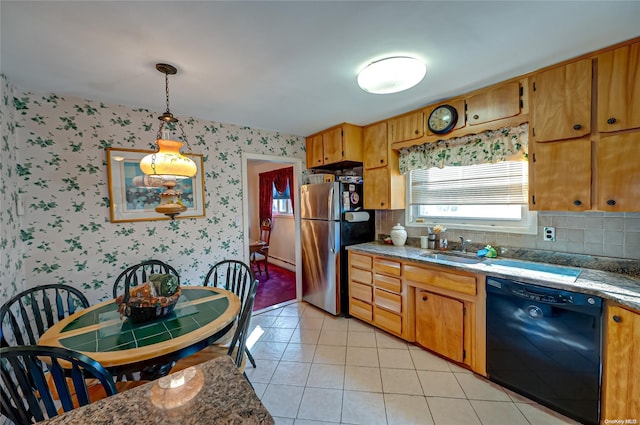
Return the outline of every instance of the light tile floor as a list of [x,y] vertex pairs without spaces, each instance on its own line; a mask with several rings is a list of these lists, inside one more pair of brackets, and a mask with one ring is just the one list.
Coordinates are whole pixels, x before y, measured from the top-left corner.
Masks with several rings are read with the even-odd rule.
[[256,314],[251,321],[250,349],[257,363],[257,369],[247,365],[246,373],[256,392],[279,425],[315,425],[334,424],[393,425],[432,424],[439,425],[572,424],[576,422],[497,385],[469,371],[353,318],[335,317],[306,303],[295,303],[280,308]]

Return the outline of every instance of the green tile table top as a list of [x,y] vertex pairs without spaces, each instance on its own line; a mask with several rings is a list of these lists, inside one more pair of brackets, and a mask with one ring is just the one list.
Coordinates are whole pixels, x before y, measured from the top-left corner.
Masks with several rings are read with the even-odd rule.
[[239,299],[233,294],[220,288],[202,287],[182,287],[182,294],[173,312],[157,320],[143,323],[133,323],[126,318],[121,319],[114,301],[110,301],[77,313],[67,323],[60,323],[59,329],[50,328],[54,332],[50,335],[45,334],[41,340],[44,345],[57,345],[86,353],[106,365],[113,359],[113,365],[127,362],[129,357],[137,361],[139,352],[145,358],[152,358],[190,345],[216,333],[233,321],[239,312]]

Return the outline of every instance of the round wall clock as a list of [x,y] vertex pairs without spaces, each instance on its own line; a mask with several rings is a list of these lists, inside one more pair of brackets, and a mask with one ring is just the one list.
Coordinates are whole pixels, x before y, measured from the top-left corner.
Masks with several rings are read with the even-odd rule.
[[435,134],[443,134],[452,130],[456,125],[458,117],[457,110],[453,106],[445,104],[437,107],[430,113],[428,120],[428,127],[431,132]]

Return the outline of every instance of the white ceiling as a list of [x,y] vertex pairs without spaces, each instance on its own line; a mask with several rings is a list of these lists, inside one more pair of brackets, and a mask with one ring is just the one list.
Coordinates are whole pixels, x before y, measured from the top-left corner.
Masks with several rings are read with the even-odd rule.
[[[165,108],[164,75],[155,70],[154,64],[165,61],[178,67],[178,74],[170,77],[171,111],[179,118],[187,116],[304,136],[345,121],[362,125],[541,68],[640,35],[640,1],[468,1],[287,1],[283,2],[267,1],[1,1],[0,5],[1,23],[0,69],[14,86],[33,91],[42,91],[149,109],[160,114]],[[416,87],[394,95],[375,95],[361,91],[356,84],[356,73],[371,61],[390,55],[414,55],[427,62],[427,77]]]

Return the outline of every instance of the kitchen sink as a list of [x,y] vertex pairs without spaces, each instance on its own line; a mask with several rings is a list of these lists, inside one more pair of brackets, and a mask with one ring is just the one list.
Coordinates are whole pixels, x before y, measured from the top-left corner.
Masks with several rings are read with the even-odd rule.
[[466,256],[464,254],[458,255],[454,254],[438,253],[432,253],[431,252],[427,253],[421,254],[421,256],[429,259],[459,263],[470,264],[475,264],[483,261],[483,259],[478,257]]

